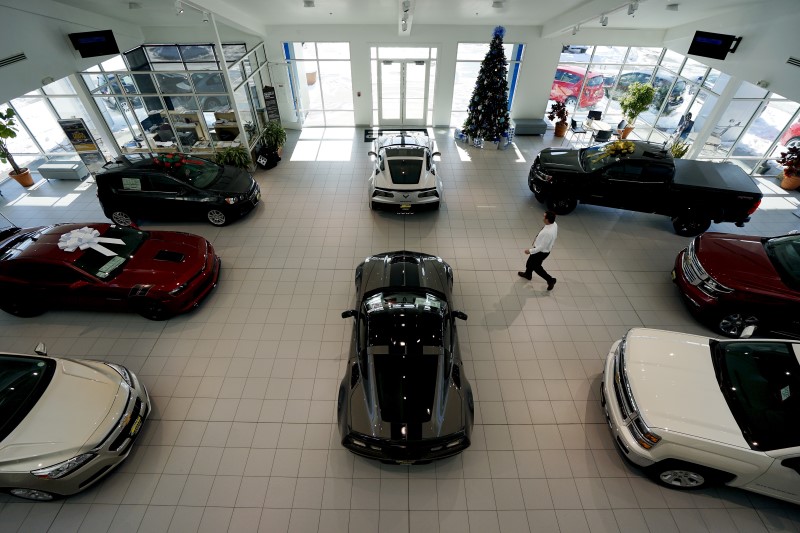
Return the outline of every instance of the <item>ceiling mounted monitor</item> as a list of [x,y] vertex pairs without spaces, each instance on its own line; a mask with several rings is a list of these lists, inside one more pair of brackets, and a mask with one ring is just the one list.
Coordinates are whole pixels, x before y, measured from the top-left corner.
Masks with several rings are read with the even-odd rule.
[[68,35],[74,47],[80,54],[84,58],[109,55],[119,53],[119,49],[111,30],[96,31],[77,33],[72,33]]
[[715,33],[700,31],[696,31],[687,54],[724,60],[729,52],[734,53],[742,39],[733,35]]

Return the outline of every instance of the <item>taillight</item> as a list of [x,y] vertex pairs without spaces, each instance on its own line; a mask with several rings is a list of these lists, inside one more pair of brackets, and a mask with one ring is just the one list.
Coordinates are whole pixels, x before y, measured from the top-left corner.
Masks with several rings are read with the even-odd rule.
[[751,208],[747,211],[747,215],[751,215],[752,214],[757,210],[760,205],[761,201],[761,199],[760,199],[754,204],[753,204]]

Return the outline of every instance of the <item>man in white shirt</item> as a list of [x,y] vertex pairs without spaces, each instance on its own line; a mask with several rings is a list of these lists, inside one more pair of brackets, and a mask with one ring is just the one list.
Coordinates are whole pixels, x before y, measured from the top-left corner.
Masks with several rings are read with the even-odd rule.
[[547,291],[552,290],[557,280],[546,272],[542,265],[543,261],[549,256],[557,236],[557,224],[555,223],[556,215],[551,211],[545,211],[543,219],[545,226],[540,231],[533,242],[533,248],[523,250],[525,254],[529,255],[526,264],[526,270],[523,272],[518,272],[518,275],[528,280],[532,280],[532,271],[541,277],[547,282]]

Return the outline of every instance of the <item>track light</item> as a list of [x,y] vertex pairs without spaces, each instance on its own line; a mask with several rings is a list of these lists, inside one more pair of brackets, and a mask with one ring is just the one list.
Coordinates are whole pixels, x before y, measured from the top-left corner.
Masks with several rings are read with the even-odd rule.
[[635,0],[629,4],[627,12],[628,15],[634,16],[635,12],[638,8],[638,0]]
[[407,30],[407,20],[403,20],[401,26],[403,32],[406,32]]
[[180,0],[176,0],[175,3],[176,15],[180,15],[184,13],[184,9]]
[[303,0],[303,6],[307,8],[311,8],[315,7],[315,1],[313,0]]
[[492,3],[492,8],[503,8],[504,6],[504,1],[502,0],[494,0]]
[[403,12],[407,13],[410,10],[411,4],[410,0],[403,0],[402,5]]
[[601,26],[606,27],[608,24],[608,17],[604,14],[603,14],[600,19],[600,22]]
[[209,21],[209,13],[205,12],[203,12],[203,21],[204,23],[208,23]]
[[579,28],[578,26],[574,26],[572,31],[572,35],[576,35],[578,32]]

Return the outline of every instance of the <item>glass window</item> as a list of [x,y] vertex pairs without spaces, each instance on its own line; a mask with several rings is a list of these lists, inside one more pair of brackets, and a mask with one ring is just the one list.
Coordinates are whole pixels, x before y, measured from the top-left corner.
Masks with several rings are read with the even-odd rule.
[[765,155],[775,139],[779,137],[781,131],[798,110],[798,104],[790,101],[768,101],[767,105],[762,108],[759,114],[751,123],[744,132],[731,154],[735,156],[761,156]]
[[215,62],[216,58],[214,53],[214,49],[213,45],[210,44],[206,45],[183,45],[179,46],[180,54],[184,62],[206,62],[210,61]]
[[173,45],[163,45],[159,46],[147,45],[143,47],[148,57],[151,62],[181,62],[181,57],[177,46]]
[[21,120],[25,123],[33,136],[39,143],[44,152],[74,152],[74,149],[56,120],[54,114],[43,97],[38,98],[18,98],[11,102]]
[[104,243],[103,245],[118,254],[112,258],[90,248],[84,251],[74,262],[75,266],[95,277],[108,281],[119,273],[126,262],[148,237],[147,233],[136,229],[116,226],[107,229],[101,236],[108,238],[121,239],[125,244]]
[[104,71],[119,71],[126,70],[126,66],[122,57],[123,56],[118,55],[104,61],[100,65]]
[[175,73],[171,73],[169,74],[156,74],[154,75],[158,83],[161,93],[192,93],[192,88],[187,75]]
[[242,58],[247,53],[246,44],[222,44],[223,53],[225,61],[236,61]]
[[739,88],[734,96],[735,99],[740,98],[756,98],[760,99],[764,98],[767,94],[767,90],[748,82],[743,82]]
[[43,87],[42,88],[44,94],[51,95],[75,95],[76,91],[68,77],[65,77]]
[[625,62],[628,64],[651,65],[656,65],[660,59],[663,48],[641,47],[632,47],[630,50]]
[[10,355],[0,355],[0,441],[6,438],[27,416],[47,389],[56,368],[55,360],[33,357],[25,357]]
[[345,42],[335,43],[327,43],[322,42],[316,43],[318,58],[321,59],[325,59],[350,60],[350,44]]

